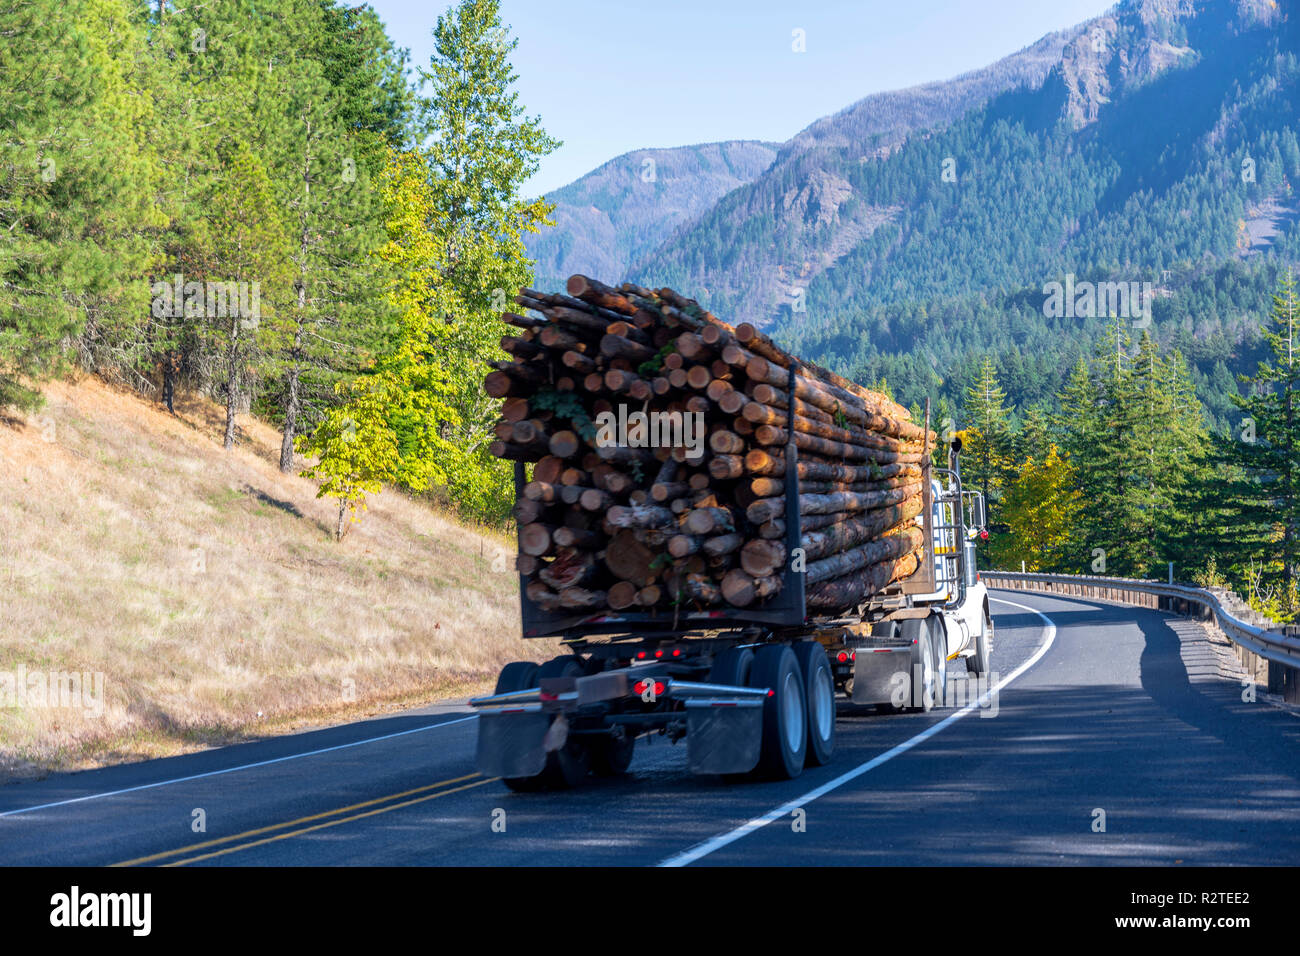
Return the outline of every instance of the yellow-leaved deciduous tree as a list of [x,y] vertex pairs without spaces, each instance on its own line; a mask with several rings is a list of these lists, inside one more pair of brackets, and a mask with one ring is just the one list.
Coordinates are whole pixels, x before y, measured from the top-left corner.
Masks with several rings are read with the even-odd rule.
[[447,400],[451,387],[444,366],[442,317],[451,297],[438,277],[443,241],[426,227],[433,201],[424,160],[417,152],[391,152],[380,184],[388,239],[377,253],[390,277],[384,294],[397,313],[398,327],[394,347],[364,375],[334,387],[342,402],[328,413],[311,435],[298,438],[298,450],[319,460],[301,474],[322,482],[318,495],[337,497],[340,505],[336,539],[342,539],[349,510],[356,521],[366,495],[379,493],[384,482],[395,482],[420,492],[433,483],[445,483],[448,477],[439,462],[447,457],[448,443],[441,434],[459,420]]
[[395,480],[415,491],[424,491],[431,483],[444,484],[449,478],[442,463],[448,461],[455,449],[443,434],[453,434],[462,421],[451,401],[453,386],[447,371],[449,327],[446,316],[455,310],[455,295],[441,279],[441,266],[446,257],[446,239],[428,227],[437,207],[425,157],[418,152],[392,152],[381,182],[387,240],[378,253],[390,271],[391,280],[386,294],[399,315],[396,348],[382,360],[376,372],[388,401],[387,418],[398,450],[399,462]]
[[1029,571],[1052,570],[1061,564],[1066,549],[1072,539],[1083,507],[1083,500],[1077,486],[1075,469],[1053,444],[1042,458],[1029,457],[1019,467],[1018,474],[1007,488],[1003,503],[1002,518],[1009,528],[1009,535],[1000,543],[998,556],[1009,565],[1022,560]]
[[338,499],[339,507],[335,538],[341,541],[346,531],[345,520],[350,513],[353,521],[359,520],[358,508],[364,512],[366,495],[379,493],[384,482],[394,481],[399,465],[397,442],[387,417],[389,399],[381,379],[370,377],[358,381],[337,383],[335,390],[344,400],[342,404],[331,409],[309,436],[300,436],[297,443],[300,451],[318,458],[317,463],[302,472],[303,476],[320,481],[317,498],[329,496]]

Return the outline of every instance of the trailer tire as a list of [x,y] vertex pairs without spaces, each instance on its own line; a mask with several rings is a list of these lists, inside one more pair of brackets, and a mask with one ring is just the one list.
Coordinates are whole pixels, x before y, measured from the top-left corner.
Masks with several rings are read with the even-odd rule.
[[804,676],[804,688],[807,710],[807,739],[806,766],[822,766],[829,763],[833,755],[835,739],[836,705],[834,679],[824,646],[815,641],[802,641],[794,644],[794,652]]
[[[755,657],[754,651],[746,647],[728,647],[715,656],[708,675],[708,683],[745,687],[753,686],[751,681]],[[722,774],[724,781],[731,783],[739,783],[749,780],[752,771]]]
[[[589,748],[581,738],[569,735],[562,747],[548,754],[545,768],[540,776],[545,779],[546,784],[554,789],[567,789],[578,786],[585,778],[590,770],[591,758]],[[550,660],[540,666],[537,679],[561,677],[580,677],[584,675],[585,669],[580,658],[572,655],[564,655]]]
[[[540,667],[537,663],[528,661],[517,661],[505,665],[498,678],[494,693],[498,694],[530,689],[538,685],[538,674]],[[510,789],[517,792],[535,792],[545,788],[547,782],[543,773],[532,777],[503,778],[503,782]]]
[[708,683],[736,686],[750,686],[749,681],[753,669],[755,654],[750,648],[730,647],[715,656],[708,677]]
[[603,777],[618,776],[628,771],[634,755],[636,735],[625,728],[623,737],[616,739],[612,736],[595,740],[590,747],[590,768],[594,775]]
[[538,686],[537,681],[537,675],[540,667],[537,663],[529,661],[515,661],[504,666],[497,680],[494,693],[499,694],[528,689]]
[[769,688],[772,692],[764,699],[762,741],[758,771],[763,776],[774,779],[791,779],[799,776],[804,767],[807,748],[807,708],[802,671],[793,651],[786,645],[768,645],[757,648],[750,685]]

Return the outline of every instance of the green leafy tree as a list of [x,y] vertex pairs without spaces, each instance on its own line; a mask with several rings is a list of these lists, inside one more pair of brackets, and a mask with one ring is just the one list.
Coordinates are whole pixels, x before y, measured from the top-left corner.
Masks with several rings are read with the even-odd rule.
[[508,59],[518,43],[501,23],[497,0],[464,0],[438,19],[433,31],[434,49],[428,69],[418,71],[429,92],[421,99],[419,131],[428,143],[424,156],[432,192],[427,227],[439,241],[438,281],[447,297],[441,301],[442,321],[431,326],[434,352],[449,390],[448,401],[455,414],[446,422],[449,441],[439,449],[451,496],[475,516],[497,521],[505,519],[509,500],[509,468],[487,454],[499,405],[483,393],[482,381],[491,360],[505,357],[499,347],[501,311],[508,308],[516,289],[531,282],[531,269],[522,238],[547,223],[552,206],[543,199],[521,199],[520,189],[538,167],[541,158],[560,144],[544,132],[538,119],[525,116],[514,85],[517,78]]
[[381,360],[376,375],[387,383],[388,419],[400,454],[396,480],[416,492],[449,481],[445,466],[457,453],[443,433],[451,433],[459,416],[450,403],[453,392],[440,350],[446,323],[444,317],[456,306],[452,290],[441,279],[440,265],[446,260],[444,237],[426,227],[438,204],[424,157],[418,152],[393,152],[380,183],[388,239],[377,255],[387,264],[390,284],[386,295],[399,320],[395,349]]
[[202,305],[187,298],[185,307],[206,316],[212,340],[223,357],[226,415],[224,446],[229,449],[234,444],[237,409],[249,383],[247,373],[265,346],[269,324],[276,312],[273,298],[262,301],[262,287],[282,287],[289,272],[288,257],[290,241],[273,198],[269,178],[259,159],[240,143],[233,146],[209,212],[214,251],[226,281],[240,289],[239,308],[214,309],[205,295]]
[[1008,411],[1005,406],[1005,394],[999,384],[992,359],[987,357],[982,362],[977,380],[966,392],[965,412],[966,428],[962,454],[963,460],[963,475],[968,485],[981,489],[989,511],[990,524],[994,521],[995,499],[999,497],[1011,466],[1012,440]]
[[1241,377],[1247,394],[1233,397],[1234,404],[1246,414],[1229,446],[1229,461],[1239,469],[1244,481],[1237,483],[1229,521],[1239,532],[1243,551],[1260,555],[1263,579],[1288,592],[1300,574],[1300,474],[1296,460],[1300,450],[1300,309],[1294,276],[1288,269],[1272,298],[1271,322],[1262,332],[1270,351],[1252,376]]
[[141,46],[138,30],[122,0],[16,0],[0,7],[0,212],[0,406],[37,407],[41,398],[36,383],[66,367],[65,343],[75,340],[89,322],[102,322],[110,312],[148,309],[148,286],[129,283],[143,268],[142,249],[134,230],[153,216],[148,201],[148,164],[136,131],[149,120],[147,106],[133,90],[134,60]]
[[310,436],[301,436],[298,445],[304,453],[316,457],[318,461],[301,473],[320,482],[317,497],[334,497],[339,505],[335,538],[341,542],[346,530],[346,520],[349,514],[354,522],[365,509],[366,496],[380,493],[383,484],[395,479],[399,463],[398,447],[388,419],[389,411],[388,396],[380,381],[365,378],[354,382],[340,382],[336,385],[341,401],[329,409]]

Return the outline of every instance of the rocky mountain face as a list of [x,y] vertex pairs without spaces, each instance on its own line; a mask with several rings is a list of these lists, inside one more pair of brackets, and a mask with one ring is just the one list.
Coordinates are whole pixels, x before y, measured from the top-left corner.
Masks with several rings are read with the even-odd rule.
[[545,288],[558,288],[569,275],[579,272],[607,279],[623,277],[633,262],[649,253],[669,237],[675,229],[689,223],[727,193],[761,175],[776,157],[777,145],[754,141],[732,141],[669,149],[638,150],[618,157],[547,197],[555,203],[554,226],[525,239],[529,254],[536,262],[537,283]]

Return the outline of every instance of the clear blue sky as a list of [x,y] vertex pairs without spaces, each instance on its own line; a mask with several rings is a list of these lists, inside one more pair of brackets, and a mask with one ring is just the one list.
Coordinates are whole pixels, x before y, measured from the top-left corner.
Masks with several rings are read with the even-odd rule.
[[[676,146],[731,139],[784,141],[815,120],[873,93],[943,79],[989,64],[1055,30],[1079,23],[1112,7],[1108,0],[783,0],[501,0],[502,18],[520,42],[513,58],[522,104],[564,145],[548,157],[525,191],[533,195],[563,186],[615,156],[639,148]],[[370,0],[397,45],[410,49],[413,63],[427,64],[432,47],[431,30],[438,16],[453,5],[447,0]],[[804,30],[806,53],[793,52],[793,30]]]

